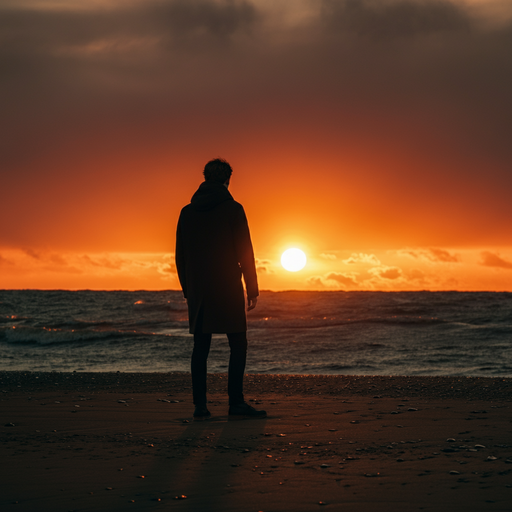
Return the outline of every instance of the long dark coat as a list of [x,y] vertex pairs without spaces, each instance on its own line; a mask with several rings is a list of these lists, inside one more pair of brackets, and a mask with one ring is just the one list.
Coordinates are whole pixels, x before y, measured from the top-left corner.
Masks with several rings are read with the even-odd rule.
[[242,205],[236,202],[223,184],[211,181],[204,181],[191,199],[191,203],[182,209],[178,222],[176,242],[176,263],[179,279],[188,305],[190,332],[219,333],[243,332],[247,330],[242,275],[245,283],[248,298],[254,298],[259,295],[254,256],[247,220]]

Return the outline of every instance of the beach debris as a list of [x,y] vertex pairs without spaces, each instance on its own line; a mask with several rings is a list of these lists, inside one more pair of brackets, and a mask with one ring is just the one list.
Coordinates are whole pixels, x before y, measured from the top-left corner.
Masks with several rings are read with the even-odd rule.
[[319,501],[318,504],[321,505],[327,505],[327,503],[322,501]]
[[404,462],[404,459],[400,458],[397,458],[396,461],[399,462]]
[[278,437],[286,437],[286,434],[282,433],[275,435]]
[[485,449],[486,447],[486,446],[479,444],[474,445],[475,448],[480,449]]
[[448,474],[453,475],[460,475],[460,472],[455,470],[452,470],[448,472],[450,473]]
[[127,403],[127,401],[125,400],[118,400],[117,403]]
[[111,487],[106,487],[105,490],[113,490],[113,488]]
[[189,420],[184,419],[183,421],[182,419],[182,423],[189,423]]
[[175,496],[174,499],[176,500],[180,500],[187,499],[187,496],[185,495],[177,495],[179,496]]
[[380,473],[376,472],[378,473],[365,473],[364,476],[367,477],[379,477],[380,475]]
[[498,458],[494,456],[488,456],[486,460],[489,461],[493,461],[498,460]]
[[446,442],[456,442],[456,439],[454,438],[450,438],[446,439]]
[[320,468],[327,468],[332,467],[328,464],[324,463],[320,465]]
[[145,475],[138,475],[137,479],[138,478],[144,479],[145,477]]
[[504,462],[508,464],[512,464],[512,458],[509,458],[504,461]]
[[358,420],[353,420],[349,422],[352,424],[358,424],[361,422]]

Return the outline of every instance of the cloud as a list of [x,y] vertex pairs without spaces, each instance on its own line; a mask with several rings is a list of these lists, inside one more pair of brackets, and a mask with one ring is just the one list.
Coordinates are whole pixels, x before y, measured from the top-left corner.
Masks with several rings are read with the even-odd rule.
[[124,266],[130,263],[128,260],[120,258],[116,256],[105,256],[92,258],[86,254],[82,256],[83,261],[93,266],[107,268],[116,270],[120,270]]
[[357,253],[353,253],[349,258],[342,261],[346,264],[350,264],[363,263],[374,265],[380,265],[381,263],[375,255],[373,254]]
[[40,251],[36,251],[30,248],[22,248],[22,251],[31,258],[39,260],[42,259],[42,256]]
[[261,259],[255,258],[256,268],[256,269],[258,273],[267,274],[273,274],[276,272],[270,267],[272,267],[272,263],[270,260],[266,259]]
[[336,281],[346,286],[352,286],[357,284],[356,278],[357,274],[353,273],[350,274],[346,273],[330,272],[332,273],[327,274],[325,278],[328,281]]
[[248,31],[258,19],[258,12],[252,3],[241,0],[223,0],[219,1],[203,0],[177,0],[165,2],[150,2],[150,8],[142,8],[142,13],[146,12],[151,21],[161,24],[162,32],[173,32],[193,34],[205,32],[222,39],[227,38],[238,31]]
[[482,261],[479,263],[484,266],[499,268],[508,269],[512,269],[512,263],[505,260],[498,255],[487,251],[484,251],[481,253]]
[[171,277],[174,278],[177,276],[177,270],[175,262],[175,258],[174,254],[166,254],[161,258],[163,261],[155,261],[154,264],[159,274],[163,275],[166,279]]
[[382,267],[377,267],[369,269],[368,272],[373,275],[380,278],[390,280],[394,280],[402,277],[402,271],[400,268],[396,267],[380,266]]
[[456,255],[451,255],[448,251],[441,249],[434,248],[430,248],[428,254],[427,252],[427,257],[432,261],[443,262],[459,262],[460,258]]
[[4,257],[0,254],[0,265],[14,265],[14,262]]
[[416,259],[421,259],[426,260],[431,262],[450,263],[460,262],[460,256],[449,253],[447,250],[436,248],[427,248],[429,249],[417,250],[402,250],[397,253],[400,255],[404,255],[412,257]]
[[[55,288],[55,283],[70,288],[83,288],[118,289],[123,287],[120,283],[132,282],[128,287],[136,287],[140,289],[144,287],[144,282],[150,288],[161,287],[170,280],[174,285],[178,284],[173,253],[121,253],[85,254],[66,252],[58,253],[46,250],[38,250],[35,258],[30,249],[3,249],[0,258],[0,264],[6,262],[10,264],[10,268],[5,277],[11,279],[17,278],[19,282],[23,282],[23,287],[32,286],[33,277],[37,276],[38,282],[45,282],[44,288]],[[74,274],[78,277],[71,280],[67,274]]]
[[310,285],[317,287],[321,287],[326,286],[324,279],[320,276],[312,276],[308,278],[307,278],[306,282]]
[[321,258],[329,260],[336,260],[337,258],[338,257],[334,254],[328,253],[321,253],[320,256]]
[[421,0],[415,1],[405,0],[323,0],[324,19],[327,26],[336,31],[352,32],[358,35],[378,40],[385,39],[410,38],[416,36],[444,32],[451,32],[468,31],[471,26],[470,18],[466,12],[452,2],[439,0]]
[[347,288],[355,287],[358,285],[357,280],[358,273],[347,273],[331,272],[322,276],[313,276],[307,279],[308,284],[316,286],[320,286],[330,288],[338,288],[341,286]]

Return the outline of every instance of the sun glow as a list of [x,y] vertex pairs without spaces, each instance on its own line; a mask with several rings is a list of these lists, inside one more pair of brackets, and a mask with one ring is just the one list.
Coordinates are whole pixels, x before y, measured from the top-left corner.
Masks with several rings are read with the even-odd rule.
[[301,250],[296,248],[290,248],[283,253],[281,257],[281,263],[284,268],[285,269],[291,272],[295,272],[303,269],[306,264],[307,260],[305,253]]

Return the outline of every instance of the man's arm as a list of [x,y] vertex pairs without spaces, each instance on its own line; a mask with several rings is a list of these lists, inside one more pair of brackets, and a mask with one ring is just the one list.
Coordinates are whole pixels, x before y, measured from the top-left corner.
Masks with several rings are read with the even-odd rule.
[[186,275],[186,262],[184,246],[183,233],[181,215],[178,221],[176,236],[176,242],[175,259],[178,276],[183,292],[185,299],[187,298]]
[[248,298],[248,305],[247,310],[249,311],[255,308],[257,304],[257,297],[253,297],[255,298]]
[[255,263],[253,248],[246,216],[241,204],[235,220],[235,229],[234,231],[237,256],[242,272],[246,288],[248,301],[248,310],[254,309],[259,292]]

